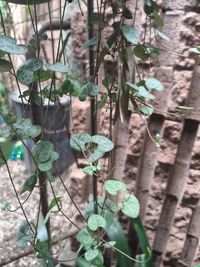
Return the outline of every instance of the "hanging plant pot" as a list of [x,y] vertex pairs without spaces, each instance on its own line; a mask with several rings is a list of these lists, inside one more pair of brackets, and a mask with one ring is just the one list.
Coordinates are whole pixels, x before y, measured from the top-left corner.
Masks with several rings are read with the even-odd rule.
[[[70,100],[67,96],[60,99],[60,103],[61,107],[54,106],[54,103],[46,101],[43,106],[43,110],[44,114],[47,114],[46,119],[44,125],[45,132],[43,136],[45,140],[53,143],[55,147],[56,152],[59,154],[59,158],[54,165],[56,166],[56,170],[53,166],[53,171],[56,175],[60,173],[70,166],[73,161],[73,158],[70,146],[69,139],[68,131],[70,126]],[[17,117],[22,117],[23,113],[23,105],[21,99],[19,97],[19,93],[17,90],[10,93],[10,98],[13,104]],[[30,173],[34,172],[35,168],[35,163],[34,163],[30,154],[24,146],[24,153],[25,161],[27,169]],[[26,112],[26,118],[30,118],[30,107],[27,101],[23,99],[24,103]],[[34,143],[31,139],[23,140],[31,152]]]
[[31,4],[29,5],[35,4],[39,4],[44,3],[52,0],[2,0],[9,3],[11,3],[25,5]]

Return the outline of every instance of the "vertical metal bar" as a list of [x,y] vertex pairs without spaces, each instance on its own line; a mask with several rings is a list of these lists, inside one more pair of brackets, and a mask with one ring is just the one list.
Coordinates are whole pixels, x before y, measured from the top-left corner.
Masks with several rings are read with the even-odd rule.
[[[91,135],[95,135],[97,132],[97,124],[96,105],[96,99],[95,97],[91,97],[90,104],[90,109],[91,115],[90,113],[91,127]],[[91,39],[94,35],[94,30],[93,26],[90,22],[90,19],[93,14],[94,10],[94,4],[93,0],[89,0],[87,1],[88,9],[88,38]],[[89,49],[89,72],[90,76],[94,82],[95,77],[94,68],[94,50],[92,46],[90,46]],[[94,174],[93,176],[93,190],[94,204],[97,200],[97,178]],[[94,212],[97,213],[97,205],[95,203],[95,206]]]

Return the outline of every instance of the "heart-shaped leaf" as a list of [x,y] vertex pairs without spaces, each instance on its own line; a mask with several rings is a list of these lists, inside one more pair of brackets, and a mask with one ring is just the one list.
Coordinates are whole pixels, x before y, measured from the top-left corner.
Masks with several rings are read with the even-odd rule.
[[150,89],[154,89],[158,91],[163,91],[164,88],[160,81],[154,78],[148,78],[145,82],[146,87]]
[[100,253],[98,249],[90,249],[86,251],[84,255],[85,259],[89,262],[95,259],[98,255]]
[[61,88],[62,94],[65,94],[73,96],[79,96],[81,92],[81,85],[77,78],[76,78],[72,76],[68,76],[64,81],[62,85],[61,84]]
[[52,165],[53,161],[57,160],[59,156],[57,152],[54,151],[54,147],[52,143],[48,141],[39,141],[33,148],[32,153],[37,163],[38,168],[42,171],[45,172],[46,172],[52,169]]
[[27,53],[28,50],[26,46],[22,45],[19,45],[17,44],[15,39],[11,37],[3,35],[1,35],[0,38],[0,50],[6,53],[13,54],[23,55],[23,54]]
[[95,240],[92,236],[91,234],[86,227],[82,229],[78,232],[76,239],[77,237],[77,239],[81,244],[85,246],[86,245],[88,245],[89,246],[93,244]]
[[139,44],[134,48],[133,52],[135,56],[143,60],[145,60],[149,58],[151,56],[147,49],[140,44]]
[[112,150],[114,147],[114,145],[112,141],[106,137],[101,135],[95,135],[91,137],[91,140],[92,142],[97,144],[100,150],[104,152],[108,152]]
[[[91,136],[85,133],[77,133],[79,134],[75,134],[70,140],[70,143],[71,147],[77,151],[82,152],[86,151],[84,150],[89,150],[87,151],[91,153],[90,154],[87,159],[90,163],[97,161],[100,158],[107,152],[111,151],[113,149],[114,145],[111,140],[104,136],[98,135]],[[94,143],[98,146],[94,148],[91,147],[91,143]]]
[[86,174],[92,175],[97,169],[95,166],[91,165],[89,166],[87,166],[83,168],[83,172]]
[[106,220],[100,215],[96,214],[93,214],[89,217],[88,222],[88,226],[90,230],[95,231],[100,227],[103,228],[105,228],[106,224]]
[[126,190],[126,186],[123,182],[116,180],[108,180],[104,183],[104,187],[107,192],[112,195],[116,195],[118,192],[119,191],[124,191]]
[[86,144],[91,142],[91,138],[89,134],[85,133],[78,133],[74,135],[73,135],[70,140],[70,146],[75,150],[80,152],[85,151],[86,147]]
[[33,58],[32,59],[28,59],[23,65],[21,65],[17,71],[17,77],[20,83],[21,83],[25,85],[29,85],[30,83],[34,82],[35,79],[34,72],[39,70],[42,69],[43,65],[43,63],[41,59]]
[[89,83],[84,84],[82,88],[80,89],[82,90],[80,95],[79,96],[79,100],[81,101],[85,101],[87,96],[94,96],[98,95],[99,91],[99,89],[98,85],[97,85],[93,83],[89,82]]
[[28,232],[30,232],[30,226],[32,222],[27,222],[26,220],[22,222],[17,233],[17,245],[21,248],[22,248],[26,247],[30,240],[31,241],[34,237],[34,235]]
[[152,95],[144,86],[140,86],[139,85],[137,94],[139,97],[143,97],[147,99],[155,99],[154,95]]
[[138,44],[139,40],[139,33],[134,27],[126,25],[122,26],[121,29],[122,33],[126,40],[132,44],[136,44],[134,45]]
[[91,137],[91,142],[97,144],[97,148],[92,151],[92,152],[88,158],[88,161],[92,163],[93,162],[97,161],[99,158],[103,157],[105,153],[111,151],[114,147],[114,146],[113,142],[106,137],[104,136],[99,135],[95,135]]
[[6,72],[11,70],[12,69],[12,65],[9,61],[2,59],[0,59],[0,72]]
[[15,128],[17,133],[21,138],[26,139],[30,138],[34,138],[40,135],[41,133],[41,127],[38,125],[32,125],[31,119],[29,119],[19,118],[15,124],[13,125]]
[[138,217],[139,215],[140,208],[139,203],[139,202],[135,196],[128,194],[127,193],[124,197],[123,201],[119,203],[119,206],[121,210],[125,215],[134,219]]

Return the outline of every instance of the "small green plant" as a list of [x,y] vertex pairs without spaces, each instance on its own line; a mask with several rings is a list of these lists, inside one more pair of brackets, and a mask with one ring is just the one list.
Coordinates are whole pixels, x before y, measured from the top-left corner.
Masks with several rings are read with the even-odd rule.
[[[117,228],[121,230],[118,222],[117,221],[117,216],[119,212],[121,212],[128,217],[135,219],[139,217],[139,203],[136,197],[128,192],[126,184],[121,181],[112,179],[106,179],[103,184],[104,194],[94,202],[94,200],[90,201],[86,209],[86,215],[87,225],[78,232],[77,239],[80,244],[79,253],[82,257],[84,254],[84,260],[79,260],[79,266],[82,266],[83,262],[89,266],[99,267],[100,266],[104,266],[104,253],[105,249],[112,248],[117,254],[121,254],[119,258],[126,258],[122,261],[125,266],[131,266],[131,261],[136,262],[148,262],[151,256],[150,247],[146,248],[147,253],[142,260],[141,256],[137,259],[132,258],[126,239],[124,240],[125,246],[120,247],[116,240],[112,239],[112,229],[117,223]],[[87,174],[99,176],[100,174],[100,165],[96,161],[103,157],[104,153],[111,151],[114,147],[114,145],[107,137],[99,135],[91,136],[85,133],[79,133],[72,136],[70,141],[71,147],[75,150],[83,153],[86,161],[89,165],[82,170]],[[114,195],[118,198],[118,202],[113,202],[111,199]],[[122,235],[121,231],[119,231],[118,235]],[[107,240],[106,236],[111,238]],[[93,147],[95,143],[96,147]]]

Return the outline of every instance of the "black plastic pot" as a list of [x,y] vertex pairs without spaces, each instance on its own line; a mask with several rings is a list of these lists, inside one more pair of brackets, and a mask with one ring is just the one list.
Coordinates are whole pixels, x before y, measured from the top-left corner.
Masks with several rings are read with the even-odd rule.
[[39,4],[44,3],[49,1],[47,0],[2,0],[9,3],[11,3],[25,5],[31,4],[29,5],[35,4]]
[[[73,157],[69,142],[69,138],[70,114],[70,101],[69,97],[65,97],[60,99],[61,107],[55,106],[54,108],[54,103],[50,102],[48,107],[48,100],[43,106],[43,113],[45,114],[47,110],[47,115],[46,120],[44,126],[45,130],[44,139],[50,141],[55,145],[55,150],[59,153],[59,158],[56,162],[56,169],[54,165],[53,172],[56,174],[60,173],[69,166],[72,162]],[[23,111],[21,98],[20,100],[18,91],[15,91],[10,94],[10,99],[11,99],[15,109],[17,117],[22,117]],[[35,169],[35,165],[30,154],[24,146],[24,155],[26,163],[27,169],[31,174]],[[30,117],[30,111],[28,103],[24,101],[25,110],[27,110],[24,117]],[[31,150],[34,144],[32,140],[26,140],[25,142],[29,149]]]

